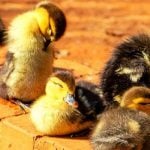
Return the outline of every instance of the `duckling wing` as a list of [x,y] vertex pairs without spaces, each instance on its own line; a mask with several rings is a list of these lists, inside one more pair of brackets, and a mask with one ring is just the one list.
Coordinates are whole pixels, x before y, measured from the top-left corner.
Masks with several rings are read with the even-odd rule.
[[8,95],[7,90],[7,86],[6,84],[7,80],[12,72],[13,72],[14,68],[14,63],[13,58],[14,60],[13,53],[8,52],[6,58],[6,60],[0,71],[0,96],[2,96],[2,97],[7,99],[7,93]]
[[5,83],[6,81],[9,77],[9,76],[12,72],[14,69],[14,63],[13,58],[14,60],[13,53],[8,52],[6,58],[6,60],[0,71],[0,76]]
[[100,94],[96,92],[96,88],[99,88],[95,85],[94,85],[91,83],[84,81],[80,81],[79,83],[78,81],[75,91],[75,98],[77,101],[79,105],[78,110],[84,115],[88,118],[91,119],[95,119],[97,115],[98,114],[104,110],[105,106],[99,95]]

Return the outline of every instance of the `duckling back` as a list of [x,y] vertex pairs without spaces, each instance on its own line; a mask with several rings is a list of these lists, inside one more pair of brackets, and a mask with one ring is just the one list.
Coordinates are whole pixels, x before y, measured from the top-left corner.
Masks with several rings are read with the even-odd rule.
[[131,110],[127,108],[119,108],[115,109],[111,109],[103,113],[100,118],[92,134],[91,141],[94,150],[131,150],[135,149],[142,150],[148,150],[150,145],[149,141],[150,135],[150,116],[142,112],[137,111],[135,110]]

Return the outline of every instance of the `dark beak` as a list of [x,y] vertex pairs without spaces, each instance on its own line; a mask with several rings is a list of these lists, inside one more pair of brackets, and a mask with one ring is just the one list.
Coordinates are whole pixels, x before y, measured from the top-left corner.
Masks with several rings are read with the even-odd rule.
[[44,43],[44,51],[46,51],[48,46],[49,46],[49,45],[51,41],[50,39],[46,39]]

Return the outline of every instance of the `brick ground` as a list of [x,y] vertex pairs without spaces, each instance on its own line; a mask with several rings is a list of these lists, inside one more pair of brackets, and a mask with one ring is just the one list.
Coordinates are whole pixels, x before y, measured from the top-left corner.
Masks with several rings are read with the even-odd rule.
[[[61,40],[55,43],[56,53],[58,58],[55,62],[55,68],[66,68],[72,70],[77,78],[78,79],[85,79],[93,82],[97,84],[98,83],[99,73],[102,69],[105,63],[108,59],[115,45],[117,45],[123,39],[130,35],[136,34],[142,32],[149,33],[150,19],[150,0],[107,0],[103,1],[99,0],[54,0],[52,1],[61,7],[64,11],[68,21],[67,29],[65,34]],[[51,137],[43,136],[34,129],[27,114],[22,111],[16,106],[7,101],[0,99],[0,149],[3,150],[11,149],[14,150],[34,150],[32,149],[41,150],[49,149],[51,150],[55,149],[60,150],[82,150],[80,149],[91,150],[90,145],[88,139],[57,138]],[[34,4],[38,2],[38,0],[0,0],[0,15],[3,19],[7,27],[14,16],[32,8],[33,8]],[[4,57],[6,52],[6,48],[1,48],[0,53],[0,64],[4,63]]]

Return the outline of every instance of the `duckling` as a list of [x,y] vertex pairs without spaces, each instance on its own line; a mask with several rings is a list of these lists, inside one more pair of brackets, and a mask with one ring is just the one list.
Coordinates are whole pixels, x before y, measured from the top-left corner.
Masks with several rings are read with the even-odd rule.
[[81,80],[76,83],[75,94],[75,98],[79,105],[78,108],[80,112],[81,112],[88,117],[94,120],[98,119],[97,118],[97,115],[103,112],[106,107],[107,107],[107,103],[101,99],[99,92],[100,90],[98,86],[94,84],[84,80]]
[[102,98],[109,102],[112,102],[117,101],[120,103],[121,98],[124,92],[133,86],[141,86],[150,87],[150,77],[149,79],[150,73],[150,36],[149,36],[145,34],[138,34],[140,35],[133,36],[127,40],[116,47],[112,56],[108,62],[107,63],[102,74],[101,79],[101,87],[103,95],[103,97]]
[[94,150],[148,150],[150,146],[150,116],[143,112],[135,110],[132,110],[128,108],[119,107],[117,108],[110,109],[101,114],[100,118],[96,126],[93,131],[91,138],[91,143],[93,147]]
[[120,105],[122,107],[126,107],[128,108],[142,111],[148,114],[150,114],[150,89],[146,87],[138,86],[134,86],[136,87],[133,87],[126,91],[123,95]]
[[44,93],[46,82],[48,78],[52,71],[53,57],[53,49],[52,42],[58,40],[62,36],[65,31],[66,25],[66,19],[64,14],[60,8],[51,3],[45,2],[41,2],[32,10],[24,13],[16,17],[11,23],[8,29],[8,43],[7,41],[8,48],[8,52],[6,57],[6,61],[3,66],[0,72],[0,96],[6,99],[15,99],[19,100],[23,102],[30,102],[34,100]]
[[66,135],[78,132],[88,128],[93,125],[93,121],[88,118],[78,110],[78,103],[75,99],[74,97],[75,87],[75,81],[73,75],[67,71],[58,71],[52,76],[51,76],[47,82],[45,92],[46,94],[40,97],[34,102],[33,103],[31,107],[31,111],[30,116],[31,116],[31,120],[36,128],[40,132],[51,136],[55,136]]
[[1,18],[0,19],[0,46],[4,45],[5,41],[5,38],[6,34],[5,33],[6,29],[3,22]]

